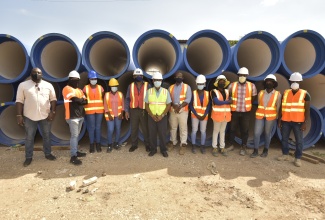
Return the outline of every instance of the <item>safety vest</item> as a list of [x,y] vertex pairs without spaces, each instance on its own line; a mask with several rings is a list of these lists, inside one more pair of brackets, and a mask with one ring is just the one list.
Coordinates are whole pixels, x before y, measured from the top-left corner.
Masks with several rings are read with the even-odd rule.
[[264,100],[265,90],[261,90],[258,96],[259,98],[259,102],[258,107],[256,113],[256,119],[262,119],[265,117],[267,121],[274,120],[275,120],[277,116],[277,106],[276,106],[278,98],[280,93],[278,91],[274,91],[274,92],[271,96],[269,102],[268,102],[266,107],[264,109]]
[[285,90],[282,101],[282,119],[283,121],[294,122],[304,122],[305,120],[305,98],[307,91],[305,90],[299,89],[294,95],[291,89],[287,89],[289,90]]
[[[219,105],[212,104],[212,110],[211,117],[213,121],[220,122],[225,122],[223,121],[229,122],[231,119],[231,109],[229,104]],[[221,101],[225,101],[222,96],[221,92],[216,89],[214,89],[211,91],[215,93],[218,100]],[[226,96],[226,100],[229,100],[229,92],[226,88],[225,90]]]
[[164,111],[167,105],[168,91],[167,89],[161,87],[161,90],[158,98],[156,94],[157,92],[155,88],[150,88],[148,91],[148,101],[149,107],[153,115],[161,115]]
[[[183,83],[182,86],[179,99],[180,99],[180,103],[178,104],[182,104],[185,100],[186,98],[187,88],[188,90],[188,85]],[[174,84],[169,87],[169,91],[171,96],[171,99],[174,100],[174,88],[175,84]],[[186,105],[183,109],[184,111],[188,111],[188,105]],[[169,110],[172,111],[172,108]]]
[[[203,105],[201,102],[197,90],[194,90],[193,93],[193,107],[198,115],[201,116],[203,116],[206,110],[209,100],[209,93],[208,91],[204,91],[203,101]],[[193,112],[191,112],[191,116],[192,118],[196,118],[196,117]],[[208,120],[208,115],[205,116],[204,120]]]
[[92,89],[90,85],[86,85],[85,87],[85,91],[88,103],[85,107],[84,106],[86,114],[104,113],[103,99],[102,96],[102,88],[100,85],[96,85],[96,89]]
[[[246,111],[250,111],[252,106],[252,83],[248,82],[246,82],[245,87],[246,87],[245,98],[245,109]],[[231,111],[236,111],[238,100],[238,82],[234,82],[232,86],[232,104],[230,105],[231,109]]]
[[[110,100],[110,92],[106,92],[105,95],[104,99],[107,105],[108,109],[109,112],[112,117],[114,118],[114,114],[112,108],[112,106]],[[123,100],[123,96],[122,92],[117,91],[119,92],[117,92],[118,98],[118,117],[121,113],[122,115]],[[105,113],[104,115],[107,122],[109,119],[108,114]]]
[[77,116],[76,112],[79,113],[79,118],[80,116],[84,117],[85,111],[84,113],[84,108],[82,105],[76,104],[72,102],[71,98],[75,97],[80,98],[86,98],[82,90],[78,88],[76,88],[76,89],[68,85],[64,87],[62,93],[63,93],[65,112],[65,119],[69,119],[74,118]]
[[134,82],[130,84],[130,108],[136,108],[145,109],[145,103],[144,101],[148,87],[148,82],[144,82],[139,92],[138,89]]

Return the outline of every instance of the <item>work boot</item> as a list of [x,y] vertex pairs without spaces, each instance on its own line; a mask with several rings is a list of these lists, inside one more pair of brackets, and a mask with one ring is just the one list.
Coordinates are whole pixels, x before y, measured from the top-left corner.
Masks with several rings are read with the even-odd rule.
[[171,142],[168,142],[167,146],[167,150],[170,152],[177,146],[173,145],[174,144],[170,141]]
[[241,156],[245,156],[246,152],[246,146],[244,145],[242,145],[240,151],[240,153],[239,153]]
[[226,149],[227,152],[235,150],[234,149],[234,145],[233,144],[231,145],[227,148]]
[[26,159],[23,164],[24,167],[26,167],[30,165],[32,161],[32,158],[26,158]]
[[121,147],[118,143],[114,142],[113,144],[113,148],[116,150],[120,150],[121,148]]
[[218,155],[218,148],[213,148],[212,153],[213,156],[217,157]]
[[131,152],[135,151],[138,147],[139,146],[131,146],[129,150],[129,152]]
[[283,155],[279,157],[276,159],[279,161],[289,161],[290,160],[289,155]]
[[201,145],[200,148],[200,152],[203,154],[207,153],[206,152],[205,146]]
[[101,144],[100,143],[96,143],[96,150],[97,152],[101,152],[102,151],[101,146]]
[[193,154],[196,154],[196,145],[192,145],[192,150],[191,150]]
[[266,148],[264,148],[262,154],[259,156],[263,157],[267,157],[268,155],[268,149]]
[[107,149],[107,153],[111,153],[112,151],[112,144],[109,144]]
[[86,153],[81,152],[77,151],[77,157],[86,157]]
[[71,163],[75,165],[81,165],[82,163],[83,162],[76,157],[78,156],[72,156],[70,160],[70,164]]
[[89,154],[90,153],[94,153],[95,151],[94,144],[90,144]]
[[221,154],[224,156],[228,156],[227,151],[225,148],[221,148]]
[[300,167],[301,167],[301,160],[297,158],[295,158],[294,163],[295,166]]
[[181,144],[179,152],[180,155],[184,155],[186,151],[186,144]]
[[256,158],[258,155],[258,149],[254,149],[253,153],[249,156],[252,158]]

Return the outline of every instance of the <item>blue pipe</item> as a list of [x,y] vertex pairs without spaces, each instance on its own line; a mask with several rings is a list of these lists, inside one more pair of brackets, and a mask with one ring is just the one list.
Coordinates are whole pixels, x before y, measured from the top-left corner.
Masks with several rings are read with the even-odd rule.
[[33,45],[31,51],[31,62],[33,67],[37,67],[42,70],[44,79],[53,82],[62,82],[68,80],[68,76],[69,72],[73,70],[80,71],[84,68],[81,62],[82,60],[81,55],[77,46],[71,39],[66,36],[62,34],[54,33],[49,33],[37,39]]
[[176,38],[171,34],[163,30],[150,30],[150,31],[143,33],[136,41],[133,47],[132,56],[135,67],[144,70],[144,74],[147,78],[151,78],[151,74],[147,73],[151,69],[155,69],[163,74],[163,78],[167,78],[172,75],[178,70],[183,58],[181,48]]
[[228,70],[238,73],[239,68],[244,67],[248,68],[249,72],[248,80],[256,81],[263,80],[269,74],[276,72],[280,66],[282,58],[282,54],[280,50],[280,45],[277,39],[271,34],[267,32],[263,31],[255,31],[247,34],[239,40],[237,44],[231,47],[232,55],[230,64]]
[[[293,72],[300,72],[304,78],[308,78],[312,77],[320,72],[324,69],[325,65],[325,41],[323,37],[318,33],[312,30],[301,30],[292,34],[285,39],[281,44],[281,52],[283,55],[282,63],[280,71],[285,74],[289,77]],[[307,65],[311,67],[307,71],[305,68]],[[312,57],[315,55],[315,58]],[[306,64],[303,63],[306,62]]]
[[213,30],[202,30],[195,33],[188,39],[183,51],[183,57],[185,65],[188,71],[195,76],[202,74],[208,79],[213,78],[221,74],[228,66],[230,62],[231,58],[231,52],[229,44],[226,38],[221,34]]
[[[303,149],[306,149],[313,146],[317,141],[321,138],[324,127],[323,117],[319,110],[313,106],[311,104],[310,109],[310,118],[311,124],[309,130],[307,125],[307,130],[303,138]],[[289,147],[293,149],[295,149],[295,141],[293,140],[289,141]],[[277,128],[277,134],[280,140],[282,139],[281,129]]]
[[325,140],[325,107],[319,110],[322,115],[323,124],[322,133],[322,139]]
[[6,34],[0,34],[0,83],[13,83],[21,80],[25,78],[30,74],[31,66],[30,58],[27,51],[25,46],[16,38],[10,35]]
[[130,54],[128,46],[124,40],[118,35],[112,32],[105,31],[101,31],[94,34],[89,37],[86,41],[83,46],[82,53],[82,60],[87,70],[87,71],[94,70],[98,73],[98,78],[105,80],[109,80],[111,78],[115,78],[121,76],[126,70],[127,72],[130,62]]

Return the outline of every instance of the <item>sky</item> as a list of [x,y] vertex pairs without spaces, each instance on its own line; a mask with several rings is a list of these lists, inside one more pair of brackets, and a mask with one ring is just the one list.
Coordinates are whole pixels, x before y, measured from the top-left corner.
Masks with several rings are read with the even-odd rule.
[[325,36],[325,0],[319,0],[93,0],[0,0],[0,34],[8,34],[14,36],[30,48],[38,38],[49,33],[61,33],[72,39],[81,50],[86,39],[93,34],[100,31],[108,31],[113,32],[123,38],[131,49],[136,40],[145,32],[154,29],[164,30],[172,34],[179,40],[186,40],[200,30],[211,29],[219,32],[229,40],[237,40],[253,31],[266,31],[272,34],[280,41],[299,30],[308,29],[313,30]]

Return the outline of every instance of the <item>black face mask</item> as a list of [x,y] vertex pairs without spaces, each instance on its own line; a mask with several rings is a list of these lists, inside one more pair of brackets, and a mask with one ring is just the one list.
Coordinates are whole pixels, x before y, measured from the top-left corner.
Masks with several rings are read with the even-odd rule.
[[266,89],[273,89],[273,84],[268,83],[265,85]]
[[225,86],[225,84],[223,83],[218,83],[218,88],[224,88]]
[[175,78],[175,81],[178,83],[182,83],[183,82],[183,78]]
[[31,76],[32,80],[36,82],[40,81],[42,78],[42,76],[36,73],[32,73]]
[[68,85],[72,87],[73,88],[77,88],[79,84],[79,80],[69,80]]
[[138,77],[135,77],[135,81],[138,82],[142,82],[143,80],[144,79],[140,76],[136,76]]

